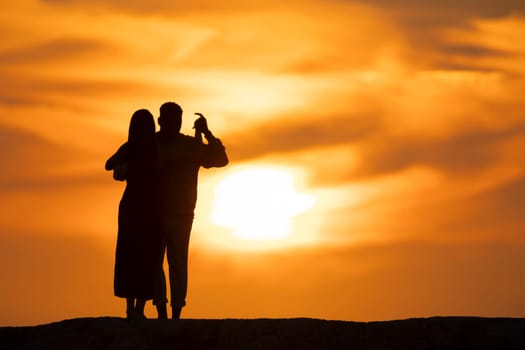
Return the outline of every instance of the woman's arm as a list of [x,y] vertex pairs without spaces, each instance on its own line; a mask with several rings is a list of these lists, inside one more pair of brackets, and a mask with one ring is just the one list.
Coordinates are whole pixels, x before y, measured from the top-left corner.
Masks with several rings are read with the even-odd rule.
[[127,146],[127,142],[118,149],[118,151],[107,160],[105,166],[105,170],[109,171],[113,170],[113,178],[118,181],[124,181],[127,179],[128,167]]

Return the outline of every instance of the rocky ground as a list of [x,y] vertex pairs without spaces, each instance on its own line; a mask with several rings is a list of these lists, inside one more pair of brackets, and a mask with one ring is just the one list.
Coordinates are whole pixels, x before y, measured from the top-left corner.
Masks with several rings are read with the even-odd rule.
[[147,320],[131,322],[121,318],[103,317],[73,319],[50,324],[30,327],[0,327],[0,348],[6,349],[142,349],[295,349],[379,349],[445,349],[449,350],[460,349],[525,349],[525,319],[508,318],[438,317],[391,321],[362,323],[358,322],[329,321],[314,319],[244,319],[206,320],[191,319],[172,321]]

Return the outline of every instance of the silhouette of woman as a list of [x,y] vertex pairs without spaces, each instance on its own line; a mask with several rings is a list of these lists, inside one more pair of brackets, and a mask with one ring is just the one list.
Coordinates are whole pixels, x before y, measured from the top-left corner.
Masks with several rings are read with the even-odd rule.
[[133,114],[130,122],[128,140],[106,163],[106,170],[114,170],[114,178],[126,180],[126,187],[119,206],[118,223],[118,230],[114,276],[114,292],[115,296],[126,298],[127,302],[126,314],[128,319],[137,318],[144,318],[144,307],[146,300],[152,299],[155,295],[155,290],[159,271],[162,267],[163,249],[162,238],[157,227],[159,221],[157,217],[158,191],[156,187],[158,182],[158,174],[154,119],[151,113],[145,109],[140,109]]

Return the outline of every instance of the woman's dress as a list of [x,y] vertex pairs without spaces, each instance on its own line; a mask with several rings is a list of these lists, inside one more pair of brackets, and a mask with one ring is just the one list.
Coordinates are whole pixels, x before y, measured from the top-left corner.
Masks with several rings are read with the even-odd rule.
[[162,237],[158,228],[158,197],[157,182],[158,172],[153,161],[148,159],[129,161],[126,177],[127,184],[119,206],[118,225],[114,279],[114,292],[117,297],[152,299],[155,295],[155,287],[158,282],[159,269],[162,269],[163,251]]

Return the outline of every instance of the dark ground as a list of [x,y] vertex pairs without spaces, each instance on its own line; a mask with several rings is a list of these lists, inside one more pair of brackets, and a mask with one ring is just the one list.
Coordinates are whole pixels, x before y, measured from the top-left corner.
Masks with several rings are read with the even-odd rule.
[[244,319],[208,320],[188,319],[173,321],[146,320],[135,322],[129,322],[121,318],[104,317],[72,319],[50,324],[30,327],[0,327],[0,348],[5,350],[12,349],[131,349],[270,349],[274,350],[283,349],[419,349],[445,349],[449,350],[460,349],[525,349],[525,318],[439,317],[363,323],[357,322],[329,321],[314,319]]

